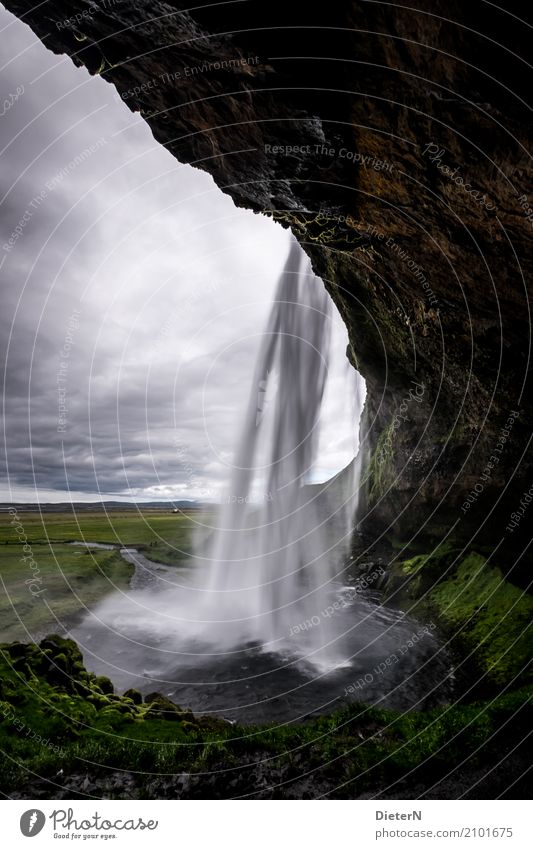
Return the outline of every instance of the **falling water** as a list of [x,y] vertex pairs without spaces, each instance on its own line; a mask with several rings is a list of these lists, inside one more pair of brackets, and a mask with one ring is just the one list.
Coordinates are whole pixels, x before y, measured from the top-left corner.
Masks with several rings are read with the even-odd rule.
[[[250,722],[276,718],[282,721],[331,710],[346,699],[362,697],[353,682],[364,682],[364,700],[403,709],[419,702],[426,690],[431,700],[435,680],[448,672],[437,642],[429,635],[405,656],[402,649],[420,625],[357,589],[348,556],[357,513],[362,449],[348,467],[327,482],[318,484],[316,463],[324,396],[334,384],[327,385],[332,317],[331,303],[322,282],[314,276],[296,241],[292,243],[263,336],[235,453],[231,478],[215,527],[187,564],[174,568],[156,564],[134,549],[121,552],[136,568],[130,592],[110,594],[71,633],[83,649],[86,665],[96,673],[109,675],[122,691],[133,685],[146,693],[156,690],[193,709]],[[338,393],[356,399],[352,427],[356,430],[364,394],[362,378],[351,369],[346,372],[346,387]],[[399,650],[402,662],[390,665]]]
[[[339,646],[330,627],[331,618],[320,616],[331,600],[334,581],[349,543],[358,486],[356,462],[328,488],[309,485],[317,451],[321,409],[328,373],[331,327],[331,301],[321,280],[305,269],[310,264],[294,239],[277,288],[255,367],[255,372],[235,457],[229,492],[208,550],[209,565],[205,582],[204,616],[224,629],[224,643],[230,637],[236,643],[254,642],[268,649],[291,650],[320,665],[338,662]],[[272,381],[278,382],[272,401],[267,401]]]

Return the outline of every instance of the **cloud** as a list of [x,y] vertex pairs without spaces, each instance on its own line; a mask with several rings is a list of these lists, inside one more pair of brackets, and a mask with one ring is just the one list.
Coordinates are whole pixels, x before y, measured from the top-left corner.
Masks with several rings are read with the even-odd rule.
[[[5,359],[5,470],[8,482],[3,499],[62,499],[69,490],[76,498],[130,494],[140,497],[192,497],[218,491],[224,484],[252,374],[253,363],[275,285],[288,249],[288,233],[266,218],[235,207],[204,172],[182,165],[154,140],[147,125],[116,97],[113,86],[47,51],[24,24],[2,10],[0,20],[9,61],[3,73],[4,95],[24,89],[2,120],[3,173],[0,254],[5,306],[0,321],[0,340]],[[344,401],[333,393],[330,409],[325,411],[325,445],[331,446],[321,465],[335,471],[349,459],[350,423],[338,425]],[[341,350],[347,342],[339,319],[337,337]]]

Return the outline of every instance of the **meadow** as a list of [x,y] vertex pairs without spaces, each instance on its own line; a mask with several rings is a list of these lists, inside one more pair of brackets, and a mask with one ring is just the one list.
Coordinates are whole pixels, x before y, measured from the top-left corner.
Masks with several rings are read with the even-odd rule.
[[[48,633],[68,630],[84,612],[113,590],[126,590],[134,567],[124,561],[119,552],[119,547],[136,547],[151,559],[168,564],[177,564],[187,558],[191,550],[192,534],[198,515],[175,514],[153,510],[144,512],[84,512],[53,513],[17,512],[16,531],[13,516],[7,513],[0,514],[0,641],[40,639]],[[118,546],[115,550],[88,549],[83,546],[73,546],[71,542],[102,543]]]

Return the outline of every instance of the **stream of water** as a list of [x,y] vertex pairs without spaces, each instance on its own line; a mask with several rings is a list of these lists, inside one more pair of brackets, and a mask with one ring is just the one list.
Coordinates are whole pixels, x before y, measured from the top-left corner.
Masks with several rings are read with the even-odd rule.
[[[98,674],[108,675],[121,693],[132,686],[145,694],[157,691],[194,712],[220,716],[243,723],[298,720],[332,711],[344,704],[361,701],[402,710],[437,706],[450,698],[449,662],[430,623],[425,625],[379,602],[379,594],[371,589],[362,590],[360,581],[344,573],[345,582],[335,581],[326,606],[307,620],[294,624],[287,642],[320,627],[324,619],[330,622],[330,630],[343,635],[348,652],[344,664],[325,671],[299,657],[293,650],[272,651],[253,641],[230,650],[181,639],[178,650],[175,635],[189,629],[176,627],[173,599],[178,591],[184,610],[195,597],[194,565],[173,567],[153,562],[133,548],[122,548],[120,554],[134,566],[130,592],[122,595],[120,603],[114,593],[98,605],[71,634],[83,648],[86,665]],[[153,613],[149,623],[146,606],[148,602]]]

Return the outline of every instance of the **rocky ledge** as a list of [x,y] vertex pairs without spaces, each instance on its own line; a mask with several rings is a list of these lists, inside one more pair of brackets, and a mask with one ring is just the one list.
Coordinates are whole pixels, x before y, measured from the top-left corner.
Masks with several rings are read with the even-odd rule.
[[529,384],[530,324],[528,290],[532,276],[533,185],[527,147],[530,116],[526,101],[531,89],[523,59],[529,45],[528,27],[519,20],[524,4],[510,0],[504,10],[480,0],[421,0],[415,8],[356,0],[324,4],[227,2],[189,8],[177,1],[56,0],[35,5],[31,0],[7,0],[6,6],[34,29],[46,46],[114,84],[125,103],[147,121],[156,139],[181,161],[209,171],[222,190],[240,204],[292,228],[339,307],[350,333],[349,357],[366,378],[369,393],[365,419],[367,459],[367,525],[417,534],[437,525],[468,537],[479,528],[484,538],[500,538],[532,480],[532,461],[527,448],[533,399]]

